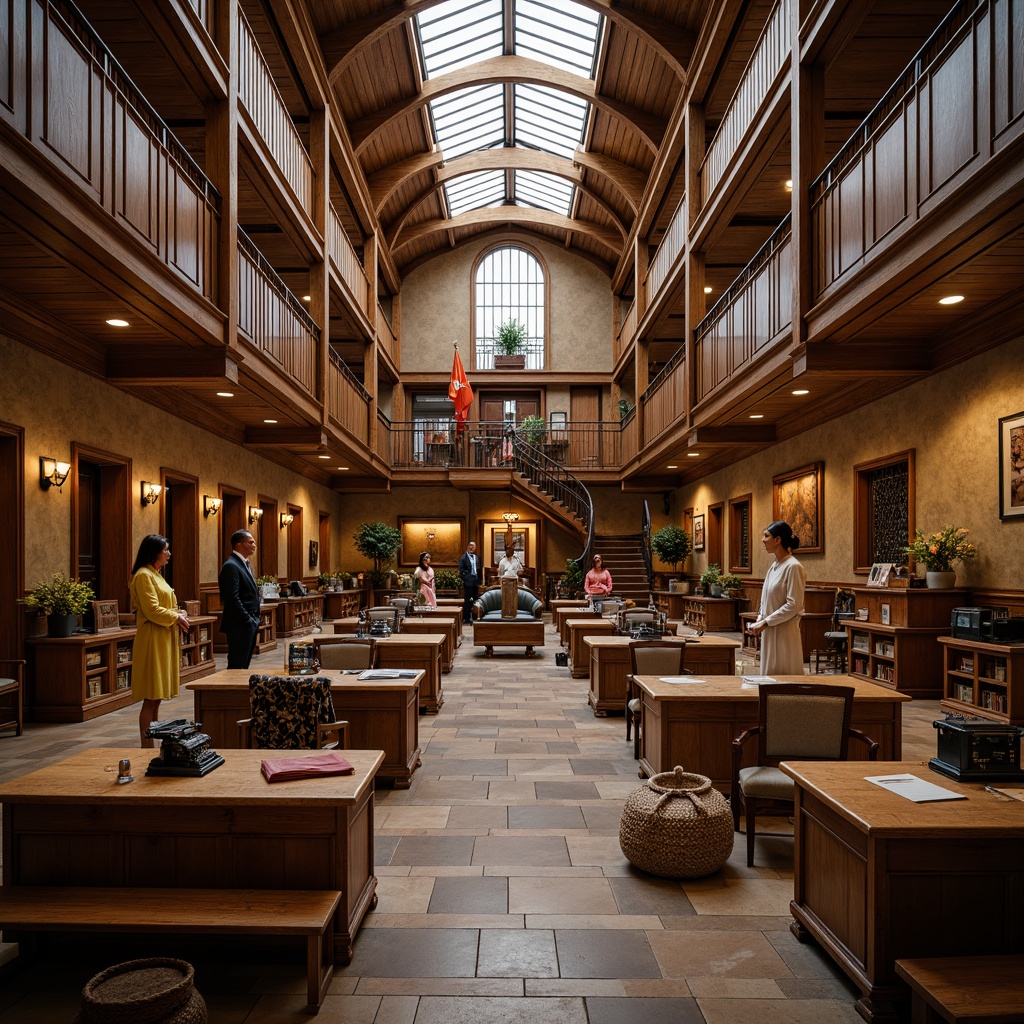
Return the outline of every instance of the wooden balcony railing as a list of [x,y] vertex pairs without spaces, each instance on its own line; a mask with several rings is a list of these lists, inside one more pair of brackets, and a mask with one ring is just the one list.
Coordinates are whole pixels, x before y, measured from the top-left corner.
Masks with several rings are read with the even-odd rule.
[[697,327],[695,339],[696,403],[700,402],[718,388],[724,386],[788,334],[792,318],[792,272],[790,252],[791,224],[788,216]]
[[685,346],[681,346],[643,392],[640,402],[643,414],[645,441],[652,442],[662,433],[679,422],[687,414],[687,406],[685,382]]
[[638,317],[637,308],[638,303],[635,298],[622,313],[620,326],[615,341],[615,350],[614,355],[616,359],[632,342],[636,334]]
[[[513,454],[503,435],[505,426],[501,421],[467,421],[465,431],[456,432],[453,420],[445,418],[390,423],[388,460],[393,468],[440,469],[457,468],[504,469],[512,465]],[[522,432],[524,438],[560,466],[579,472],[619,469],[622,463],[621,427],[618,422],[572,423],[556,431]]]
[[368,447],[370,443],[369,428],[370,419],[369,414],[372,402],[370,394],[338,355],[332,349],[329,354],[327,389],[327,409],[329,417]]
[[791,0],[779,0],[769,18],[740,80],[716,134],[709,146],[700,170],[700,201],[702,210],[721,181],[779,74],[787,67],[791,49]]
[[636,405],[620,420],[620,448],[622,465],[627,465],[639,452],[638,438],[638,422]]
[[196,293],[215,301],[220,195],[75,8],[64,0],[13,0],[0,6],[0,115],[61,173],[71,189],[91,201]]
[[646,292],[648,308],[654,302],[669,276],[673,267],[685,248],[687,224],[687,204],[685,195],[676,208],[666,232],[650,265],[647,276]]
[[310,395],[316,396],[317,370],[317,354],[320,338],[320,329],[302,307],[301,301],[289,291],[273,269],[243,232],[238,230],[238,333],[276,364]]
[[965,0],[957,4],[897,81],[814,184],[811,191],[816,257],[814,288],[817,299],[834,284],[863,267],[884,248],[888,248],[951,193],[964,188],[1000,149],[1024,131],[1024,92],[1007,84],[1020,81],[1024,71],[1019,20],[1001,0]]
[[328,209],[327,230],[328,253],[334,270],[349,292],[357,309],[370,321],[369,294],[369,284],[361,262],[350,242],[335,208],[332,203]]
[[270,68],[260,50],[256,39],[244,15],[239,9],[239,57],[238,90],[239,101],[251,119],[253,125],[264,142],[301,208],[312,216],[314,177],[312,164],[274,81]]
[[391,447],[391,419],[378,408],[376,419],[376,436],[372,446],[373,452],[383,459],[387,460]]
[[213,35],[214,23],[213,25],[214,5],[214,0],[179,0],[183,5],[189,8],[193,11],[197,18],[204,26],[209,34]]
[[378,302],[377,333],[379,341],[395,360],[398,356],[398,340],[389,318],[382,305]]

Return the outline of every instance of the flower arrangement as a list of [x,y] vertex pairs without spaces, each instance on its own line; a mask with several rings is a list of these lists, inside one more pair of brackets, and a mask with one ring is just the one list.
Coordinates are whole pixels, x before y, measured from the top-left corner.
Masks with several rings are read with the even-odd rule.
[[84,614],[95,595],[90,584],[68,577],[61,573],[55,573],[50,580],[37,582],[34,591],[18,601],[33,611],[51,615],[66,616]]
[[951,572],[953,563],[974,558],[976,554],[975,546],[966,539],[969,532],[967,528],[950,525],[926,537],[921,530],[915,531],[914,541],[902,550],[916,561],[924,564],[927,571],[936,572]]
[[413,589],[413,575],[406,573],[398,575],[397,579],[398,585],[401,589]]

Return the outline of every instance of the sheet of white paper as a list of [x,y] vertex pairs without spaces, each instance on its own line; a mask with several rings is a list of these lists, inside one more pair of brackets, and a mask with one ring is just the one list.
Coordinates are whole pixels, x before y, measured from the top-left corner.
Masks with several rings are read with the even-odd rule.
[[966,799],[964,795],[944,788],[919,778],[909,773],[866,777],[865,780],[914,802],[927,802]]
[[672,684],[703,684],[707,680],[691,676],[668,676],[666,677],[659,677],[660,681]]
[[749,684],[755,686],[765,683],[774,683],[778,681],[773,677],[762,675],[743,675],[742,680],[744,684]]

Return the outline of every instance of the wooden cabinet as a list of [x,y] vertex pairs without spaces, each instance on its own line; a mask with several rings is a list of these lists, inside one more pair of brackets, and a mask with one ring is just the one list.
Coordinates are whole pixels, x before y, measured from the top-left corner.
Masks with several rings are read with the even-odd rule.
[[670,595],[674,598],[679,596],[682,606],[682,619],[684,625],[699,631],[709,632],[718,631],[736,631],[738,627],[737,622],[737,612],[738,600],[731,598],[718,598],[695,596]]
[[893,688],[917,698],[938,699],[943,696],[943,662],[942,649],[937,641],[940,635],[948,632],[952,609],[966,603],[967,591],[882,588],[854,588],[857,610],[867,610],[868,619],[848,621],[843,624],[848,636],[848,662],[850,674]]
[[1019,726],[1024,724],[1024,645],[1005,645],[943,636],[938,639],[943,651],[943,698],[940,705],[949,710]]
[[189,630],[181,635],[180,656],[180,679],[182,683],[203,677],[215,671],[214,650],[214,628],[217,623],[217,617],[213,615],[191,617]]
[[323,594],[324,601],[323,608],[323,619],[335,619],[356,616],[363,606],[365,591],[352,589],[338,592],[330,591]]
[[81,634],[66,638],[39,638],[29,640],[32,665],[31,717],[35,722],[83,722],[100,716],[133,703],[131,687],[132,653],[135,628],[99,634]]
[[[273,602],[262,602],[260,610],[256,643],[253,654],[262,654],[276,649],[278,645],[277,640],[277,601]],[[217,623],[219,627],[219,618]]]
[[300,597],[291,597],[281,600],[277,605],[277,636],[281,639],[306,634],[321,623],[324,595],[318,593]]
[[689,595],[661,590],[651,592],[657,610],[665,615],[667,619],[678,620],[684,620],[686,611],[683,601]]

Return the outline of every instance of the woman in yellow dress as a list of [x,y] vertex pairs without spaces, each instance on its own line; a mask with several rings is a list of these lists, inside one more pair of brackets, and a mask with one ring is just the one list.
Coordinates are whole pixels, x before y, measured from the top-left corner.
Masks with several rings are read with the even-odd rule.
[[136,613],[137,631],[133,647],[132,666],[132,690],[134,699],[143,701],[139,719],[141,747],[154,747],[154,741],[146,737],[146,730],[158,717],[161,700],[178,696],[180,660],[178,631],[188,630],[189,620],[186,613],[178,609],[174,592],[160,572],[170,559],[169,541],[165,536],[153,534],[145,537],[140,545],[134,565],[130,588],[132,608]]

